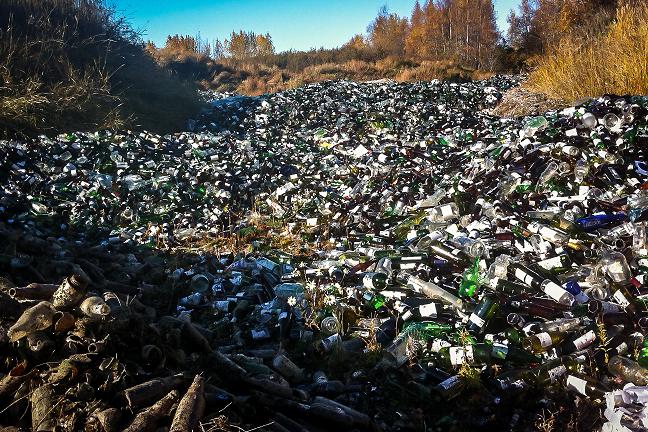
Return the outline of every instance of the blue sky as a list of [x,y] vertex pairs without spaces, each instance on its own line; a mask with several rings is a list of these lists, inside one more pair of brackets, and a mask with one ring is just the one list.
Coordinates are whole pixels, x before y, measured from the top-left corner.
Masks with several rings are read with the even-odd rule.
[[[210,40],[217,38],[222,39],[234,30],[242,30],[271,34],[277,51],[292,49],[305,50],[314,47],[336,48],[358,33],[363,33],[382,5],[387,5],[390,11],[405,16],[409,16],[415,0],[227,0],[111,0],[117,8],[136,28],[145,31],[143,38],[152,40],[160,46],[168,34],[181,34],[196,35],[199,31],[201,36]],[[511,8],[516,8],[520,0],[494,0],[500,29],[506,31],[506,17]]]

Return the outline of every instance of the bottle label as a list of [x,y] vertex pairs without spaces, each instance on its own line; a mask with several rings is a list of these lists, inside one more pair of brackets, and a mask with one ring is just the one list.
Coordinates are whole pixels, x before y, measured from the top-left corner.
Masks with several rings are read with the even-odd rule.
[[616,349],[617,354],[622,354],[626,353],[628,349],[628,344],[627,346],[626,342],[623,342],[617,346]]
[[282,312],[278,317],[279,321],[280,320],[284,319],[288,317],[288,312],[286,311]]
[[509,349],[507,345],[499,343],[494,343],[492,347],[492,355],[494,358],[505,359],[507,359],[506,358],[508,354],[508,349]]
[[258,339],[262,339],[270,337],[270,336],[267,330],[265,329],[259,330],[261,331],[253,330],[251,332],[252,338],[256,340]]
[[442,339],[435,339],[432,343],[430,349],[431,351],[436,353],[440,351],[442,348],[447,347],[451,347],[450,343]]
[[630,303],[621,290],[617,290],[614,294],[613,297],[620,306],[624,308],[629,307]]
[[560,256],[556,256],[556,257],[551,258],[537,262],[538,265],[543,268],[547,270],[553,270],[551,269],[562,267],[562,262]]
[[559,242],[561,241],[561,237],[563,237],[560,233],[553,229],[547,227],[543,227],[539,230],[539,234],[545,239],[550,242]]
[[542,347],[544,348],[548,347],[552,345],[552,340],[550,335],[546,332],[541,332],[543,333],[538,333],[536,336],[538,339]]
[[438,387],[444,390],[448,390],[453,387],[459,383],[459,377],[456,375],[449,378],[438,384]]
[[620,312],[620,310],[619,306],[613,303],[608,302],[604,301],[601,301],[602,307],[602,314],[604,314]]
[[574,346],[575,346],[577,351],[581,350],[590,345],[596,340],[596,335],[594,331],[591,330],[586,333],[575,340],[573,342]]
[[444,218],[451,216],[454,214],[453,207],[452,205],[445,205],[440,207],[441,213]]
[[486,321],[474,313],[472,313],[469,318],[469,321],[473,323],[480,328],[481,328],[484,326],[485,322]]
[[473,348],[471,345],[466,347],[450,347],[449,350],[451,364],[454,366],[458,366],[463,364],[464,362],[470,364],[474,363]]
[[556,382],[557,378],[558,378],[565,374],[567,371],[566,367],[564,365],[560,365],[547,371],[549,378],[552,383]]
[[572,375],[569,375],[566,382],[568,388],[572,389],[577,391],[583,395],[587,396],[586,391],[587,382],[586,381]]
[[545,284],[543,288],[544,291],[548,296],[557,301],[560,302],[560,299],[564,296],[567,291],[566,291],[561,287],[555,283],[554,282],[550,282],[546,284]]
[[437,308],[435,303],[431,303],[429,304],[421,305],[419,308],[420,315],[423,317],[428,318],[436,318],[438,315]]
[[531,286],[531,285],[534,280],[534,278],[523,270],[519,268],[516,268],[514,272],[514,276],[518,279]]

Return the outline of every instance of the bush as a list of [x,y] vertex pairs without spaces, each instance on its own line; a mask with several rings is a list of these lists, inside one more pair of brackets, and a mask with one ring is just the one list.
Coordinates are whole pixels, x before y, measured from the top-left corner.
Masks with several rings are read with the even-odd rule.
[[187,117],[200,108],[196,90],[191,86],[172,79],[147,55],[137,36],[123,20],[116,17],[102,0],[3,0],[0,5],[0,129],[6,134],[22,133],[26,134],[140,125],[159,132],[164,132],[184,126]]
[[648,5],[644,4],[639,6],[625,6],[618,9],[615,20],[601,31],[594,29],[575,31],[565,37],[558,46],[546,55],[536,59],[534,71],[530,74],[529,83],[530,87],[557,99],[574,100],[586,97],[595,97],[604,94],[648,94]]

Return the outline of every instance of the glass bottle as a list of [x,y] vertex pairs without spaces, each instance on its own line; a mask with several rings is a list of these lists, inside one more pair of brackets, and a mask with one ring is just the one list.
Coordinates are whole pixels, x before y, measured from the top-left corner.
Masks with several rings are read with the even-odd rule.
[[479,256],[474,259],[473,265],[464,271],[460,284],[459,288],[458,293],[460,297],[474,297],[478,288],[480,284],[479,265]]
[[485,294],[469,318],[469,321],[466,328],[470,333],[479,334],[483,332],[489,320],[494,317],[499,309],[499,304],[495,295],[489,294]]
[[617,376],[626,382],[631,382],[639,386],[644,386],[648,385],[648,369],[644,368],[638,363],[626,357],[618,356],[619,355],[611,357],[608,363],[608,370],[613,374]]
[[432,299],[437,299],[457,308],[461,308],[463,304],[462,300],[432,282],[426,282],[415,276],[409,275],[406,280],[407,286],[415,291],[423,294]]
[[542,332],[522,339],[522,345],[525,349],[534,353],[541,353],[546,352],[550,348],[556,346],[565,339],[567,335],[566,333],[558,332]]
[[571,356],[564,356],[549,361],[542,364],[536,369],[532,370],[537,382],[540,386],[544,386],[555,383],[564,375],[568,372],[579,372],[580,364]]

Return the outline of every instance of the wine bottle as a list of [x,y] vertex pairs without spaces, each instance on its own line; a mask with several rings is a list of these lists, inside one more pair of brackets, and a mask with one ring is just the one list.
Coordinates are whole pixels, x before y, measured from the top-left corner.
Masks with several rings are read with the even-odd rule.
[[470,333],[477,334],[481,334],[484,330],[489,320],[496,314],[499,309],[499,304],[496,297],[490,294],[486,294],[482,298],[480,302],[470,316],[466,328]]
[[567,334],[563,332],[542,332],[522,339],[522,346],[527,350],[537,354],[545,352],[550,348],[557,345],[564,340]]

